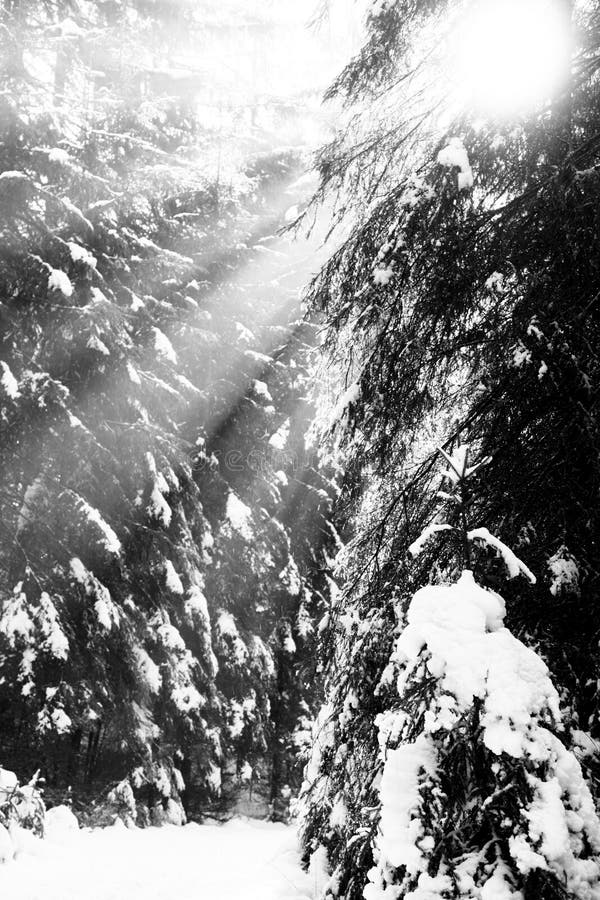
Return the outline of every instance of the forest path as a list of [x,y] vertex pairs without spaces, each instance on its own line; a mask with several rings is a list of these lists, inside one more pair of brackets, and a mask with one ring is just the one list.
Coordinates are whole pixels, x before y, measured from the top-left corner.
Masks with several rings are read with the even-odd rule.
[[58,830],[42,841],[29,836],[26,847],[14,861],[0,866],[0,895],[7,900],[241,900],[308,900],[312,897],[311,878],[300,868],[295,829],[281,824],[254,820],[234,819],[225,824],[189,824],[183,827],[167,825],[161,828],[127,829],[122,825],[101,829],[73,831]]

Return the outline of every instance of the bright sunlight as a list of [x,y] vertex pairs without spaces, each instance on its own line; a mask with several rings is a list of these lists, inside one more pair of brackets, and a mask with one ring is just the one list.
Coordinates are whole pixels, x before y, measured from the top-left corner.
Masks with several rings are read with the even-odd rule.
[[458,20],[451,55],[452,75],[456,82],[463,102],[482,113],[506,116],[533,108],[550,98],[564,81],[569,64],[571,36],[564,0],[487,0],[470,4]]

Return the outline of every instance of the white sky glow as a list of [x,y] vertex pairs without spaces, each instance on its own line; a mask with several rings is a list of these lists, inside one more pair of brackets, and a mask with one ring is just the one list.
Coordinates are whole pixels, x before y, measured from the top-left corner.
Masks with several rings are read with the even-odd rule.
[[483,114],[506,115],[527,111],[550,98],[564,81],[569,65],[571,38],[564,0],[479,0],[468,5],[455,24],[450,51],[451,80],[456,84],[463,103]]

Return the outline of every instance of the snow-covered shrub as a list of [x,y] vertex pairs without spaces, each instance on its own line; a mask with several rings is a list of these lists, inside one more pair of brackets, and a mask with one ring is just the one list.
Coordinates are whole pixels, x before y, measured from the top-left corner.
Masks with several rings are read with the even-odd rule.
[[[419,556],[428,540],[442,536],[456,542],[465,567],[457,579],[435,573],[439,581],[391,600],[396,620],[395,634],[387,619],[388,637],[379,632],[380,611],[370,610],[362,624],[353,603],[346,603],[330,690],[333,702],[325,707],[316,731],[313,757],[307,768],[305,842],[307,861],[320,852],[327,862],[322,898],[340,896],[370,900],[448,900],[455,897],[471,900],[598,900],[600,896],[600,822],[579,759],[595,752],[594,742],[583,732],[570,733],[562,717],[559,698],[544,659],[505,628],[506,605],[501,595],[478,584],[468,564],[476,562],[476,546],[499,555],[510,578],[524,577],[533,585],[535,577],[513,551],[484,527],[469,528],[466,482],[482,465],[469,466],[466,447],[459,447],[452,456],[445,454],[449,487],[442,493],[450,522],[434,521],[408,549]],[[363,674],[353,679],[353,666]],[[353,641],[347,640],[350,625]]]
[[8,770],[0,768],[0,822],[7,826],[12,823],[33,831],[37,834],[42,835],[44,831],[44,824],[45,808],[41,793],[36,786],[38,779],[37,774],[26,785],[20,785],[16,775]]
[[79,830],[79,822],[69,805],[61,804],[51,808],[46,812],[45,821],[45,834],[50,837],[55,837],[59,838],[66,833]]
[[45,821],[45,807],[40,791],[36,788],[37,774],[27,785],[20,785],[15,773],[0,767],[0,862],[6,862],[13,858],[17,848],[19,831],[23,829],[30,831],[40,836],[44,835]]
[[381,813],[372,869],[364,892],[365,900],[383,900],[390,885],[398,886],[401,896],[421,900],[447,897],[520,899],[530,895],[534,884],[539,897],[569,896],[589,900],[600,896],[600,822],[578,761],[557,736],[561,724],[558,698],[543,660],[503,627],[505,609],[502,597],[477,585],[471,573],[466,570],[455,584],[429,585],[415,593],[385,676],[396,687],[396,706],[377,720],[383,766],[380,787]]
[[126,777],[101,793],[100,797],[82,814],[85,824],[92,827],[108,827],[119,821],[128,827],[169,824],[183,825],[187,821],[180,794],[186,788],[181,774],[169,757],[159,762],[149,762],[136,768]]
[[122,779],[108,794],[107,801],[115,811],[115,817],[118,818],[127,825],[131,825],[135,824],[137,810],[133,790],[129,779]]

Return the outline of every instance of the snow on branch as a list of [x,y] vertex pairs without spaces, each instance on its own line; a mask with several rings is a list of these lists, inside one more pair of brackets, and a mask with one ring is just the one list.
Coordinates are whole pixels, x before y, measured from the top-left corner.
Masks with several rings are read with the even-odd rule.
[[449,466],[448,470],[444,472],[444,476],[450,479],[453,483],[457,483],[465,477],[467,464],[468,449],[468,445],[462,445],[457,447],[452,457],[440,447],[438,449],[439,453],[443,456]]
[[451,137],[446,146],[439,151],[437,158],[438,163],[447,168],[458,168],[458,191],[467,190],[473,187],[473,174],[468,155],[461,139],[456,137]]
[[432,523],[425,528],[417,539],[409,546],[408,551],[413,557],[418,556],[422,551],[425,545],[432,536],[441,531],[456,530],[454,527],[446,523]]
[[469,445],[459,445],[451,456],[440,446],[438,451],[444,458],[450,467],[442,474],[456,484],[476,473],[483,466],[488,465],[491,461],[491,457],[487,456],[481,459],[472,466],[468,466],[468,461]]
[[497,550],[501,556],[507,568],[511,578],[517,577],[519,574],[523,574],[532,584],[536,584],[536,578],[526,565],[520,560],[512,550],[496,537],[490,533],[488,529],[484,527],[480,527],[467,532],[467,536],[470,541],[479,540]]

